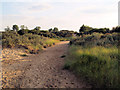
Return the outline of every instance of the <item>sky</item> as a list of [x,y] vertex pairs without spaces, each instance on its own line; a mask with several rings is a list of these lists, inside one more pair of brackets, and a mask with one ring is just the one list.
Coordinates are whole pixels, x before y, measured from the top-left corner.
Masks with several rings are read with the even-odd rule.
[[0,30],[2,30],[7,26],[12,27],[12,25],[16,24],[19,26],[24,25],[31,29],[35,28],[36,26],[40,26],[42,30],[47,30],[51,28],[57,27],[61,30],[70,30],[79,31],[79,28],[84,24],[93,27],[98,28],[102,28],[106,27],[110,28],[114,27],[118,25],[118,4],[119,0],[1,0],[0,3]]

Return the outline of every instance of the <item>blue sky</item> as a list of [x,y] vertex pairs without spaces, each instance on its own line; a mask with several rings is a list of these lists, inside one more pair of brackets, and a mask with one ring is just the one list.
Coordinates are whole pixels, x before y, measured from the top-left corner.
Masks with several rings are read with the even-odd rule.
[[118,25],[118,0],[75,0],[60,0],[62,1],[56,0],[26,0],[26,2],[23,0],[3,0],[0,2],[0,6],[2,5],[0,14],[2,21],[2,26],[0,26],[0,30],[4,29],[7,25],[8,26],[12,27],[13,24],[21,25],[25,25],[29,27],[28,28],[32,29],[36,26],[40,26],[43,29],[47,29],[57,27],[60,29],[66,29],[78,31],[81,25],[86,24],[84,25],[89,25],[89,26],[98,28],[103,27],[107,27],[111,28]]

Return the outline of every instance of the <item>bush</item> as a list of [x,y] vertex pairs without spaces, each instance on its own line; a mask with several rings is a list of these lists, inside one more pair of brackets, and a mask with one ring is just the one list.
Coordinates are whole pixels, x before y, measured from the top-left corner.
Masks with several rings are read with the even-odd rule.
[[21,48],[21,47],[27,49],[26,52],[28,53],[35,54],[40,52],[38,51],[41,51],[44,46],[48,46],[46,47],[51,46],[54,44],[59,42],[60,41],[56,39],[52,39],[48,38],[35,34],[29,33],[21,35],[20,36],[17,32],[13,31],[7,31],[9,32],[4,32],[2,35],[3,40],[2,38],[3,45],[2,43],[4,49],[5,48],[12,48],[16,47]]
[[116,33],[112,34],[103,34],[95,33],[91,35],[84,35],[84,37],[82,37],[75,39],[71,40],[70,43],[71,44],[83,46],[85,47],[86,45],[86,47],[91,46],[107,46],[105,47],[109,46],[107,47],[111,46],[116,45],[117,47],[120,40],[119,34],[114,34]]
[[18,34],[23,35],[28,33],[28,29],[21,29],[23,30],[19,30],[18,33]]

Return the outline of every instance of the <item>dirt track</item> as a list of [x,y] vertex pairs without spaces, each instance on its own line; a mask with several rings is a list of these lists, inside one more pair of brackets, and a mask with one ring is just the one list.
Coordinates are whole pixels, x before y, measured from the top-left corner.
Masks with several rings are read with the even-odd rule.
[[89,88],[89,85],[85,84],[83,80],[79,80],[75,77],[73,73],[67,70],[63,70],[64,62],[65,61],[64,58],[61,58],[62,55],[66,55],[68,47],[68,42],[62,42],[52,47],[50,47],[46,49],[42,52],[41,53],[36,55],[32,55],[25,58],[30,61],[19,63],[20,64],[17,70],[19,71],[20,69],[22,72],[22,74],[18,76],[15,80],[15,81],[13,80],[11,85],[13,85],[13,87],[24,88]]

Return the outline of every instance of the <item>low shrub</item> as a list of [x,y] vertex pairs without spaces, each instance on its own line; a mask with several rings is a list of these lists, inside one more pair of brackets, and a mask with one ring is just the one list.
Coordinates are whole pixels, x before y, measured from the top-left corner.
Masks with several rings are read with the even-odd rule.
[[42,48],[47,47],[51,47],[49,46],[56,45],[54,44],[59,42],[59,40],[50,38],[48,38],[38,35],[30,33],[25,34],[21,35],[20,36],[17,32],[13,31],[7,31],[3,33],[2,36],[2,42],[3,48],[13,48],[17,47],[19,48],[23,48],[27,49],[26,52],[29,53],[34,54],[39,53],[40,50],[41,52]]
[[70,42],[70,45],[74,44],[75,45],[79,45],[84,47],[93,46],[103,46],[107,47],[115,45],[116,46],[118,46],[119,40],[120,42],[120,38],[119,34],[114,34],[116,33],[112,34],[103,34],[95,33],[91,35],[85,35],[84,37],[80,37],[76,39],[72,39]]

